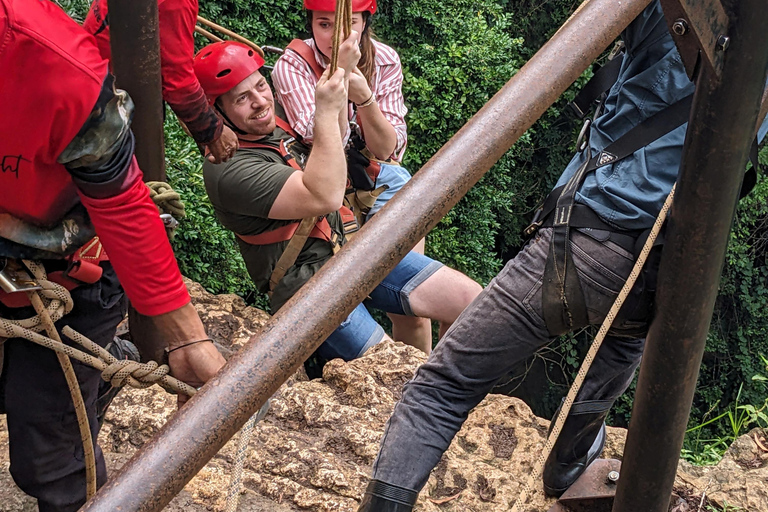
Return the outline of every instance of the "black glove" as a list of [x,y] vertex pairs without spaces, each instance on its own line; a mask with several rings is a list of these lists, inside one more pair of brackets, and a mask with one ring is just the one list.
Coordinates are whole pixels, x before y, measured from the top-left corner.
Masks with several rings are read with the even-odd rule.
[[375,182],[370,177],[366,171],[366,169],[371,163],[369,159],[354,147],[349,147],[347,151],[347,164],[348,176],[352,184],[352,188],[369,191],[375,189]]

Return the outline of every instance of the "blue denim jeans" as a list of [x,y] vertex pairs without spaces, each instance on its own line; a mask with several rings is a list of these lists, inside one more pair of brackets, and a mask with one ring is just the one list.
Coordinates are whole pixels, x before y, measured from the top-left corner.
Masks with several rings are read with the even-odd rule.
[[381,341],[384,335],[384,330],[373,318],[367,310],[366,306],[389,313],[414,316],[410,303],[410,294],[441,267],[441,263],[419,253],[409,252],[403,259],[370,294],[364,305],[360,304],[325,341],[316,351],[316,355],[326,360],[341,358],[348,361],[361,356],[370,348]]
[[[515,364],[529,357],[537,350],[552,341],[543,320],[541,299],[543,276],[552,229],[543,229],[489,284],[449,329],[425,364],[418,369],[413,379],[405,385],[402,396],[387,425],[378,457],[373,467],[373,478],[409,489],[420,490],[470,412]],[[633,256],[610,241],[600,242],[575,230],[571,238],[573,257],[581,282],[590,322],[594,324],[601,322],[614,301],[633,265]],[[605,340],[576,400],[612,400],[618,397],[630,383],[642,355],[643,341],[620,335],[622,325]]]
[[380,163],[380,172],[376,180],[376,188],[386,184],[388,188],[378,196],[373,206],[367,216],[366,220],[368,220],[384,206],[411,178],[410,174],[404,167],[394,164],[390,164]]

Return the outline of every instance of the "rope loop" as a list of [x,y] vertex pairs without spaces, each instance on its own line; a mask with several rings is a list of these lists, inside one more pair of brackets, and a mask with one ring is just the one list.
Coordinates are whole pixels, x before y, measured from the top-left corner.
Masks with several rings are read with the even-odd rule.
[[157,206],[161,213],[166,213],[170,214],[177,219],[185,218],[185,207],[181,199],[181,195],[177,192],[166,182],[151,181],[146,183],[150,191],[150,197]]

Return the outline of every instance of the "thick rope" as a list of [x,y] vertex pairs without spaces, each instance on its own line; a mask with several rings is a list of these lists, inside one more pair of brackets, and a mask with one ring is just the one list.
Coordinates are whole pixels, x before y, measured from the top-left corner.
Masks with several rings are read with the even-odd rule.
[[149,189],[151,198],[158,208],[161,215],[164,214],[171,215],[173,219],[167,219],[172,222],[165,222],[165,226],[168,238],[171,240],[175,237],[175,231],[178,224],[178,220],[186,217],[185,208],[180,195],[166,182],[151,181],[145,183]]
[[226,501],[225,512],[235,512],[238,506],[240,495],[244,464],[248,445],[249,445],[253,429],[258,420],[258,411],[248,421],[241,430],[235,459],[230,480],[230,485]]
[[638,278],[662,227],[672,204],[676,186],[673,186],[659,214],[636,262],[610,310],[607,314],[584,360],[555,420],[551,431],[546,442],[537,459],[533,470],[524,484],[522,492],[512,507],[512,512],[523,512],[522,508],[533,488],[534,483],[538,478],[549,455],[560,433],[572,406],[596,355],[615,318]]
[[156,383],[170,392],[181,393],[191,396],[195,394],[195,389],[187,384],[169,375],[169,366],[159,365],[155,362],[144,363],[117,359],[105,349],[68,326],[63,328],[62,333],[94,354],[88,353],[63,343],[56,337],[42,335],[41,331],[46,330],[44,320],[41,315],[41,311],[46,313],[52,323],[56,322],[72,309],[73,301],[68,291],[62,286],[47,280],[45,271],[42,266],[30,261],[24,261],[25,265],[29,268],[43,290],[37,293],[41,296],[43,308],[36,316],[21,320],[11,320],[0,317],[0,338],[23,338],[51,349],[58,353],[77,360],[102,372],[102,378],[115,386],[129,385],[138,388],[146,388]]
[[[84,401],[74,369],[70,360],[65,354],[56,353],[57,358],[62,368],[65,378],[74,406],[84,452],[86,475],[86,496],[89,500],[97,491],[95,451],[87,412]],[[27,292],[30,301],[36,312],[42,326],[51,338],[61,343],[61,340],[47,309],[37,291]]]
[[329,66],[330,68],[329,72],[331,76],[335,73],[338,67],[338,57],[339,47],[342,41],[347,39],[351,33],[352,13],[352,9],[351,0],[336,0],[336,4],[334,30],[332,38],[332,52]]

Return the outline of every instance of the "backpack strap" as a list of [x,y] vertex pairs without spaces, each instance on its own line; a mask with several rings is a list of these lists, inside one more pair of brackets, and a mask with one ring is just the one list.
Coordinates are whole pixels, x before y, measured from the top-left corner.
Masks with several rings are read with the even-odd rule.
[[317,61],[313,49],[301,39],[293,39],[287,48],[293,51],[303,59],[310,67],[318,80],[325,70]]

